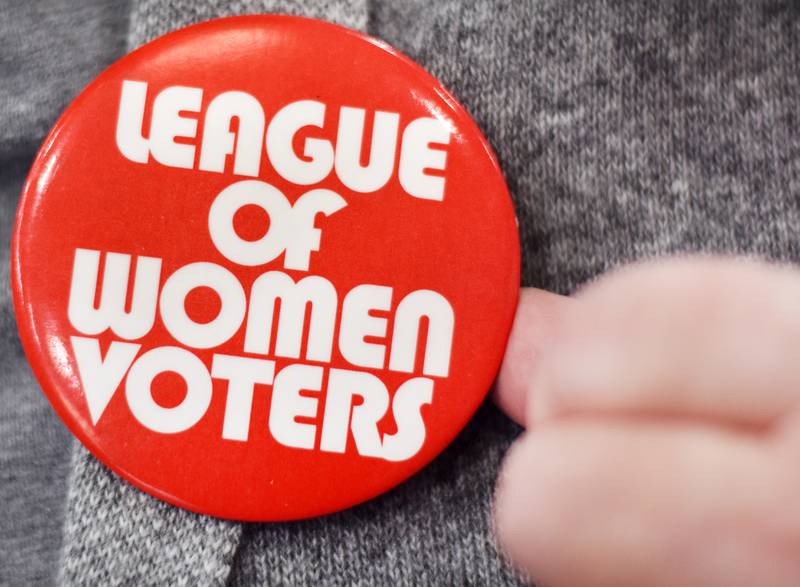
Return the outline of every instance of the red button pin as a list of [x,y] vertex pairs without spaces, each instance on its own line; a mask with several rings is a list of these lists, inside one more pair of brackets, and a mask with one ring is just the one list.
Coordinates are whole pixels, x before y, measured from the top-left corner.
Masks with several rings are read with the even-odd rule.
[[516,304],[519,279],[519,249],[513,209],[500,170],[484,138],[464,110],[430,75],[383,43],[326,22],[282,16],[249,16],[212,21],[164,36],[118,61],[95,80],[66,111],[40,150],[23,193],[12,246],[14,299],[23,346],[46,395],[71,431],[105,464],[141,489],[177,505],[206,514],[244,520],[287,520],[330,513],[369,499],[395,486],[429,462],[457,435],[485,397],[500,364]]

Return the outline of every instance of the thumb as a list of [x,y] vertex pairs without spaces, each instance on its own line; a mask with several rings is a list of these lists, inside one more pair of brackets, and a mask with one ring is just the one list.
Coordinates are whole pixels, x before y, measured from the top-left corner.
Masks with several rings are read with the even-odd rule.
[[516,313],[502,365],[495,384],[494,399],[497,404],[508,416],[521,425],[525,425],[527,399],[537,366],[541,351],[547,347],[555,336],[559,323],[574,302],[568,297],[533,288],[522,288]]

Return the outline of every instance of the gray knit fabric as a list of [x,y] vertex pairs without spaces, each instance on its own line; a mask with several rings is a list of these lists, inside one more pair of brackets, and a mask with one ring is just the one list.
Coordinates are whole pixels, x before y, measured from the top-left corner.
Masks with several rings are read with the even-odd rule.
[[480,0],[476,2],[388,2],[376,11],[376,28],[384,39],[410,54],[440,78],[469,109],[496,149],[517,206],[523,247],[523,283],[565,293],[619,263],[666,253],[690,251],[744,252],[793,261],[800,259],[800,2],[747,0],[529,1]]
[[[70,435],[60,422],[41,392],[19,346],[9,291],[3,286],[0,302],[2,329],[0,364],[0,490],[0,585],[18,585],[52,580],[55,567],[52,563],[58,552],[64,515],[64,500],[65,480],[69,470]],[[3,220],[0,233],[4,246],[0,277],[6,285],[9,281],[8,243],[10,239],[11,224],[24,177],[31,162],[28,156],[16,158],[9,156],[0,161],[0,210]]]
[[69,510],[64,536],[64,547],[60,583],[82,585],[138,585],[142,584],[165,585],[175,582],[188,585],[209,585],[224,584],[236,551],[241,533],[241,524],[202,516],[173,507],[142,492],[120,479],[97,461],[82,447],[77,445],[73,455],[73,468],[68,502]]
[[[124,53],[129,3],[118,0],[89,0],[78,2],[67,0],[39,0],[21,1],[5,0],[0,3],[0,123],[0,153],[4,157],[13,152],[31,156],[62,111],[82,88],[92,80],[102,69]],[[14,218],[3,216],[6,222]]]
[[212,0],[201,2],[194,0],[139,0],[134,3],[128,37],[128,46],[131,51],[144,43],[175,29],[214,18],[237,15],[265,13],[280,13],[324,19],[353,29],[365,31],[368,18],[368,7],[367,0],[237,0]]
[[70,0],[14,2],[0,0],[0,244],[0,476],[0,585],[26,585],[52,582],[56,571],[65,506],[66,480],[69,469],[70,435],[60,422],[40,390],[25,359],[18,340],[10,293],[9,242],[18,199],[34,154],[57,117],[81,89],[107,65],[124,52],[128,10],[126,2],[93,0],[76,3]]
[[455,442],[429,466],[410,480],[390,493],[356,508],[323,518],[287,524],[252,524],[247,526],[232,579],[234,585],[274,584],[285,585],[428,585],[517,584],[521,582],[498,555],[491,533],[490,504],[499,463],[513,436],[513,425],[493,407],[485,405]]
[[[401,49],[441,79],[466,106],[494,145],[516,203],[523,242],[523,283],[566,293],[611,267],[636,259],[680,251],[741,252],[800,262],[800,54],[800,2],[756,0],[707,1],[649,0],[634,2],[544,0],[404,1],[368,2],[306,2],[278,8],[324,17],[366,29]],[[360,507],[325,518],[289,524],[238,524],[197,516],[160,503],[114,477],[80,448],[74,454],[62,564],[63,579],[70,583],[156,583],[160,582],[256,584],[512,584],[518,581],[493,548],[489,523],[491,495],[501,456],[519,430],[490,406],[484,407],[454,445],[424,471],[390,493]],[[172,28],[214,15],[266,10],[262,4],[236,2],[205,5],[149,0],[137,3],[131,18],[129,47]]]

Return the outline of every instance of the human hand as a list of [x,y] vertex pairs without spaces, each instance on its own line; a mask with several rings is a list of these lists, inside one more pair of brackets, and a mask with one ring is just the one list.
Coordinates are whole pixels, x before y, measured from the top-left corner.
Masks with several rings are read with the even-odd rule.
[[511,450],[500,476],[495,509],[497,538],[513,560],[542,586],[792,586],[800,585],[800,271],[741,260],[704,258],[675,260],[633,266],[604,277],[571,299],[538,290],[523,290],[507,353],[496,387],[496,401],[513,418],[528,428]]

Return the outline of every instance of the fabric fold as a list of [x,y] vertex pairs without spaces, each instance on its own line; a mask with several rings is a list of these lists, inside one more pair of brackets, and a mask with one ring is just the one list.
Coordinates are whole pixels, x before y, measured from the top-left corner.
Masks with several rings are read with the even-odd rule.
[[192,513],[158,500],[121,479],[99,462],[80,444],[74,447],[67,505],[68,511],[61,562],[60,583],[67,585],[167,584],[222,585],[226,582],[242,532],[242,524]]

